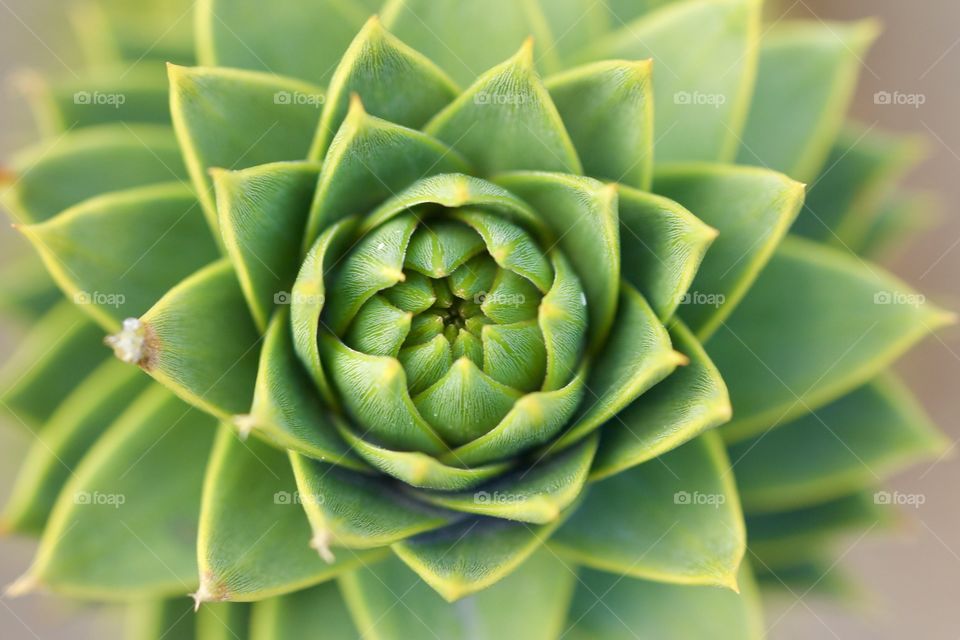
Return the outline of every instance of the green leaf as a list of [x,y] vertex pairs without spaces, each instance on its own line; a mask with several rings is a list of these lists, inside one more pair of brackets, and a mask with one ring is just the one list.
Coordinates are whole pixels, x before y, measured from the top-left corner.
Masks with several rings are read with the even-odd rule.
[[677,321],[670,328],[672,338],[677,350],[689,359],[689,364],[678,368],[672,375],[640,397],[618,415],[615,421],[601,431],[600,447],[591,472],[591,479],[596,480],[605,478],[652,459],[729,420],[732,412],[727,388],[720,374],[698,341],[683,324]]
[[99,68],[95,71],[49,84],[39,76],[29,75],[23,77],[22,87],[33,106],[40,128],[50,138],[68,131],[121,122],[131,124],[158,124],[169,125],[171,121],[166,82],[161,68],[146,66],[140,68],[121,66]]
[[313,159],[323,158],[334,135],[347,115],[352,96],[357,95],[372,115],[405,127],[420,129],[438,112],[453,101],[459,92],[458,87],[428,58],[408,46],[386,31],[377,17],[372,17],[352,42],[334,72],[329,87],[327,98],[309,157]]
[[726,440],[738,441],[815,410],[869,381],[926,334],[953,321],[953,316],[935,308],[901,282],[857,258],[803,239],[791,238],[784,242],[736,313],[709,344],[709,351],[730,389],[735,418],[722,429]]
[[585,566],[627,576],[679,584],[725,586],[736,590],[738,569],[745,551],[745,530],[734,481],[722,443],[717,434],[705,433],[695,440],[654,460],[592,485],[583,504],[551,539],[550,544],[565,557]]
[[575,148],[548,91],[534,69],[532,40],[528,40],[515,56],[484,73],[463,93],[426,126],[425,131],[459,151],[484,175],[511,170],[539,170],[581,174],[582,167]]
[[362,2],[345,2],[341,0],[324,0],[312,3],[308,11],[299,3],[282,3],[271,7],[267,21],[262,14],[262,6],[250,0],[206,0],[199,3],[196,11],[197,37],[197,53],[203,65],[250,69],[299,78],[322,85],[327,83],[336,64],[346,50],[352,36],[380,3],[369,0]]
[[620,239],[623,277],[642,293],[662,320],[670,318],[684,299],[705,256],[718,235],[716,230],[708,226],[679,204],[669,199],[623,186],[619,186]]
[[893,193],[881,207],[864,233],[858,248],[859,253],[873,260],[884,258],[887,262],[906,246],[915,236],[936,226],[940,222],[942,207],[936,195],[925,192],[907,192]]
[[546,352],[543,335],[536,321],[531,321],[509,324],[491,324],[484,326],[480,333],[483,347],[483,371],[500,383],[524,392],[539,390],[542,386],[546,368]]
[[552,0],[535,3],[543,13],[551,38],[542,44],[550,49],[549,56],[543,54],[545,64],[554,65],[554,57],[560,57],[556,62],[562,66],[569,66],[570,59],[583,48],[607,35],[611,25],[606,2],[594,2],[590,0]]
[[94,443],[128,406],[130,399],[144,389],[149,378],[117,361],[108,360],[91,373],[59,406],[44,426],[25,456],[3,512],[1,529],[22,533],[37,534],[41,533],[58,496],[76,466]]
[[252,314],[260,330],[264,330],[277,304],[290,304],[289,291],[300,267],[300,248],[320,170],[318,165],[288,162],[268,164],[240,171],[212,171],[219,215],[219,227],[225,248],[233,263]]
[[328,226],[350,215],[367,213],[384,201],[428,174],[468,171],[468,166],[459,154],[426,134],[368,115],[357,96],[352,102],[343,122],[327,150],[311,211],[305,239],[307,247]]
[[198,640],[237,640],[248,637],[248,632],[251,613],[251,607],[244,603],[226,603],[209,603],[199,609],[196,613],[196,631]]
[[861,585],[836,566],[836,560],[821,557],[803,559],[789,566],[779,567],[774,571],[769,571],[761,566],[757,567],[757,583],[765,593],[782,592],[793,599],[799,594],[823,596],[843,604],[858,604],[864,601]]
[[0,268],[0,310],[8,319],[33,324],[41,316],[62,300],[62,293],[54,284],[45,270],[40,259],[34,253],[30,252],[18,257],[10,256]]
[[549,226],[558,239],[558,245],[572,265],[584,288],[589,318],[588,332],[591,349],[596,350],[607,338],[616,313],[620,280],[620,246],[617,189],[611,185],[606,186],[592,179],[558,174],[514,173],[497,177],[496,182],[529,203]]
[[301,363],[296,357],[292,339],[288,313],[280,310],[273,318],[265,336],[250,415],[238,417],[235,422],[242,435],[245,429],[280,448],[292,450],[313,458],[360,470],[367,470],[366,466],[353,454],[338,432],[335,423],[341,419],[324,406]]
[[134,603],[128,607],[128,622],[124,637],[134,640],[195,640],[195,618],[189,598],[182,597],[177,599],[163,600],[156,600]]
[[926,155],[924,141],[916,136],[907,136],[878,132],[872,127],[848,126],[838,137],[827,161],[825,170],[810,188],[805,207],[793,229],[795,233],[842,247],[850,251],[859,251],[872,223],[879,214],[884,201],[900,178]]
[[736,467],[738,484],[745,508],[754,511],[784,510],[808,506],[868,487],[919,459],[932,458],[946,451],[949,443],[930,422],[908,390],[892,377],[884,377],[814,412],[753,439],[739,442],[729,450]]
[[305,499],[298,493],[288,457],[281,452],[257,440],[241,441],[226,427],[221,427],[216,440],[204,484],[198,543],[200,587],[195,597],[198,602],[233,601],[255,601],[300,590],[333,578],[342,572],[374,560],[382,554],[376,551],[344,552],[338,561],[327,563],[308,545],[313,535],[301,505]]
[[212,183],[207,171],[212,168],[238,170],[273,162],[305,159],[324,98],[323,90],[307,83],[264,73],[216,67],[181,67],[169,64],[170,92],[170,108],[176,133],[191,177],[211,227],[218,237],[218,218]]
[[[341,433],[357,454],[376,469],[414,487],[447,491],[457,491],[474,487],[499,475],[509,468],[510,463],[501,463],[481,465],[477,464],[467,468],[449,466],[428,455],[418,452],[394,451],[375,445],[360,438],[347,428],[342,426]],[[457,464],[466,464],[458,459]]]
[[124,601],[183,594],[195,585],[196,571],[195,541],[203,467],[214,439],[214,420],[188,407],[164,389],[155,386],[139,396],[86,455],[59,496],[27,580],[69,596]]
[[[432,0],[389,0],[381,11],[386,28],[438,64],[459,82],[466,85],[513,53],[526,38],[534,35],[544,48],[545,56],[552,54],[552,63],[558,52],[553,52],[553,40],[540,4],[556,4],[557,0],[547,3],[525,0],[463,0],[456,2],[436,2]],[[564,29],[573,28],[572,22],[564,25]],[[579,12],[577,18],[586,13]]]
[[590,48],[585,58],[592,60],[615,58],[633,60],[653,59],[656,70],[654,77],[656,156],[658,162],[697,161],[729,161],[735,157],[747,115],[756,75],[762,3],[758,0],[692,0],[674,4],[639,18]]
[[100,0],[95,3],[86,3],[72,7],[69,13],[73,29],[90,67],[95,68],[104,64],[125,62],[130,66],[163,62],[171,60],[189,62],[193,60],[193,22],[190,18],[193,5],[192,0],[171,0],[167,2],[154,2],[131,5],[122,0]]
[[130,328],[126,326],[117,339],[142,339],[142,351],[128,358],[187,402],[219,417],[230,419],[235,415],[248,413],[251,404],[261,337],[256,329],[229,261],[222,260],[202,269],[173,288]]
[[322,630],[324,640],[355,640],[358,636],[357,630],[344,602],[337,584],[331,581],[283,596],[259,601],[252,605],[252,609],[249,640],[298,640],[306,630]]
[[[136,188],[92,198],[42,223],[19,227],[42,257],[49,272],[68,296],[108,330],[117,331],[123,319],[143,314],[172,287],[199,268],[217,257],[217,249],[205,225],[195,197],[188,185],[167,183]],[[112,238],[109,251],[104,250],[104,238]]]
[[49,419],[62,399],[109,355],[102,345],[102,331],[68,302],[60,302],[35,323],[14,353],[5,363],[0,373],[0,402],[5,412],[11,413],[15,420],[30,430]]
[[552,287],[542,299],[538,311],[538,321],[543,336],[546,353],[546,373],[543,385],[543,391],[553,391],[568,383],[576,374],[583,355],[587,324],[586,294],[568,262],[559,251],[551,254],[555,277]]
[[589,395],[582,405],[571,427],[551,448],[563,448],[579,440],[608,422],[637,398],[671,374],[678,366],[686,363],[686,356],[673,350],[669,334],[642,296],[630,284],[622,283],[618,312],[610,338],[592,366],[586,385]]
[[766,264],[794,221],[803,202],[804,186],[779,173],[757,168],[716,165],[682,165],[659,170],[655,176],[654,192],[674,200],[719,232],[694,279],[679,315],[701,340],[707,340],[739,303]]
[[[575,572],[546,550],[535,554],[515,571],[497,584],[453,605],[446,602],[404,565],[399,559],[393,558],[342,577],[339,582],[348,608],[359,628],[362,637],[383,640],[407,640],[411,638],[436,637],[445,640],[468,640],[482,638],[523,638],[527,640],[551,640],[560,637],[576,578]],[[402,605],[396,606],[400,593]]]
[[597,438],[588,438],[578,445],[553,457],[539,460],[527,468],[514,471],[492,482],[469,492],[454,493],[418,492],[418,497],[429,502],[455,511],[537,524],[544,524],[557,520],[565,509],[574,503],[583,489],[597,446]]
[[569,615],[569,628],[564,637],[573,640],[591,640],[597,638],[608,640],[633,640],[637,638],[656,638],[660,640],[687,640],[693,638],[710,638],[716,640],[759,640],[765,636],[761,603],[753,576],[746,565],[741,570],[738,582],[742,588],[740,594],[707,586],[674,585],[623,578],[614,574],[588,570],[581,572],[579,585]]
[[585,174],[603,180],[625,184],[644,190],[649,190],[652,178],[653,161],[654,129],[651,60],[638,61],[604,61],[572,69],[546,79],[546,85],[583,163]]
[[40,222],[93,196],[149,184],[186,179],[186,171],[172,130],[168,127],[144,125],[110,124],[74,131],[18,154],[11,162],[12,182],[1,196],[15,218],[24,223]]
[[291,453],[291,461],[304,508],[313,530],[313,546],[322,553],[333,557],[330,546],[356,549],[365,549],[381,547],[445,525],[451,520],[451,515],[430,507],[402,493],[397,485],[379,476],[367,476]]
[[831,145],[839,132],[855,90],[857,79],[866,52],[880,31],[874,20],[851,23],[828,23],[821,21],[793,22],[777,24],[762,38],[756,87],[738,158],[738,163],[764,166],[787,174],[805,184],[813,181],[827,159]]
[[393,552],[448,602],[453,602],[492,586],[512,573],[537,551],[563,521],[562,516],[554,522],[542,525],[533,525],[488,518],[472,518],[436,531],[411,538],[393,545]]

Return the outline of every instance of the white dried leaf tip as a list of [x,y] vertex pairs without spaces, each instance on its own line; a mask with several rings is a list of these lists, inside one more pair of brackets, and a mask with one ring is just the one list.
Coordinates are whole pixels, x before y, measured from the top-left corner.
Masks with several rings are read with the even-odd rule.
[[115,356],[127,364],[140,364],[146,357],[146,327],[138,318],[129,318],[124,320],[121,331],[104,339],[105,344],[113,349]]

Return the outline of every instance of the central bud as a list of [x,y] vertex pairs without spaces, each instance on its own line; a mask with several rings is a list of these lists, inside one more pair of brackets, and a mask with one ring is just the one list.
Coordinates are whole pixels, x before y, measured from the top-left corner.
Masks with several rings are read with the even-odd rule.
[[[330,375],[355,423],[389,445],[404,445],[403,438],[392,437],[390,420],[395,420],[382,408],[400,403],[415,414],[411,419],[439,437],[444,446],[457,448],[497,428],[521,397],[556,385],[558,375],[548,376],[548,362],[568,361],[571,354],[557,353],[554,333],[560,307],[546,303],[556,283],[555,261],[562,258],[549,252],[525,229],[510,218],[488,210],[437,208],[430,212],[401,212],[371,228],[345,256],[332,279],[322,323],[343,349],[325,349]],[[362,358],[369,372],[376,363],[378,380],[357,380]],[[397,401],[399,376],[406,397]],[[580,342],[571,345],[574,358],[579,358]],[[582,322],[582,315],[573,314],[571,321]]]

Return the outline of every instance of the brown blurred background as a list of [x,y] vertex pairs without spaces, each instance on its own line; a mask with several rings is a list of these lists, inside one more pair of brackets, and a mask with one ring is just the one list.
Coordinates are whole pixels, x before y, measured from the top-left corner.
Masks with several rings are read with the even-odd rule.
[[[960,12],[957,0],[782,0],[791,18],[850,20],[872,15],[884,21],[885,33],[864,63],[854,116],[866,124],[896,131],[920,132],[929,138],[930,158],[909,180],[912,186],[937,192],[944,203],[942,224],[918,240],[888,266],[941,305],[960,311]],[[960,570],[960,447],[955,446],[949,455],[936,463],[921,465],[892,480],[891,487],[905,493],[924,494],[926,502],[908,514],[909,526],[897,536],[849,540],[840,569],[854,574],[863,584],[864,596],[854,609],[844,608],[813,597],[784,597],[771,603],[767,616],[770,637],[776,640],[822,638],[849,640],[920,638],[925,640],[960,639],[960,607],[958,601]],[[29,65],[57,73],[74,60],[68,44],[62,0],[0,0],[0,159],[35,138],[30,117],[10,79],[17,69]],[[0,639],[12,640],[68,638],[73,640],[119,638],[119,612],[108,609],[81,610],[41,596],[12,600],[3,596],[0,600]],[[955,445],[960,438],[960,328],[938,333],[900,363],[899,368]],[[0,428],[0,499],[8,486],[27,443],[20,430]],[[28,567],[34,545],[21,540],[0,540],[0,585],[8,584]],[[921,107],[873,104],[875,91],[921,94],[927,99]],[[13,232],[3,224],[0,228],[0,261],[26,249]],[[0,363],[10,354],[16,334],[16,328],[0,324]]]

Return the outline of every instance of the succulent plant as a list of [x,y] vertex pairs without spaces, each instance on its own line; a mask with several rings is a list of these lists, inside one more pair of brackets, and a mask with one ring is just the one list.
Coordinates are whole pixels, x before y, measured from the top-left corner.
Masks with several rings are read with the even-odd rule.
[[[860,59],[876,32],[874,24],[784,23],[762,34],[759,0],[594,3],[588,0],[393,0],[386,2],[205,0],[196,8],[193,35],[187,3],[103,3],[76,14],[90,72],[63,82],[29,81],[48,141],[14,159],[6,192],[10,209],[68,301],[58,302],[32,263],[11,267],[5,305],[34,320],[9,370],[4,404],[36,437],[2,518],[6,530],[42,536],[37,558],[14,592],[40,588],[83,600],[131,603],[135,638],[301,638],[321,630],[324,638],[621,638],[750,638],[762,635],[757,586],[833,589],[831,540],[891,519],[871,489],[883,475],[943,450],[943,439],[887,367],[919,339],[952,319],[868,259],[905,233],[916,207],[893,188],[916,154],[915,141],[843,125]],[[191,591],[200,614],[186,616]]]

